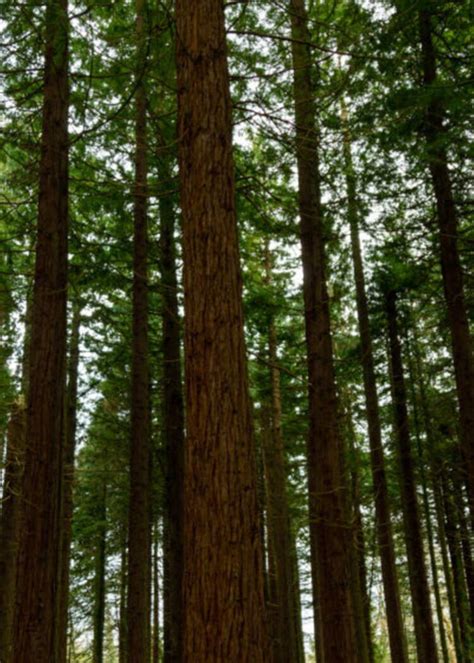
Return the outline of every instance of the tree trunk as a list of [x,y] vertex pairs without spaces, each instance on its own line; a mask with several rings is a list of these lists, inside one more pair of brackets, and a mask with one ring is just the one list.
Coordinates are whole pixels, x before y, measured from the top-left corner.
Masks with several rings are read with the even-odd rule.
[[187,440],[185,460],[184,541],[184,662],[215,663],[222,661],[249,661],[260,663],[270,660],[269,643],[266,636],[262,561],[257,499],[257,482],[245,353],[232,150],[232,125],[223,5],[222,0],[177,0],[176,7],[178,105],[178,124],[184,252],[185,345]]
[[97,521],[98,530],[96,539],[95,556],[94,600],[93,609],[93,663],[104,663],[104,634],[105,612],[105,578],[106,556],[106,514],[107,490],[105,482],[100,490],[100,494],[98,498]]
[[[416,383],[423,383],[423,377],[415,372],[413,357],[411,350],[410,338],[407,333],[405,337],[407,349],[409,383],[413,417],[413,421],[416,443],[416,461],[419,473],[422,492],[423,513],[426,529],[435,600],[441,648],[444,662],[448,663],[449,659],[443,617],[443,610],[434,542],[434,537],[428,491],[428,482],[425,467],[426,460],[421,438],[421,429],[417,395],[415,387]],[[417,340],[415,335],[413,347],[415,358],[417,353]],[[430,444],[428,432],[426,430],[426,446]]]
[[356,184],[352,160],[350,136],[347,124],[347,114],[343,107],[342,114],[344,133],[344,150],[345,168],[348,203],[348,217],[351,234],[351,243],[361,350],[366,411],[370,449],[371,468],[374,494],[377,539],[381,565],[391,655],[393,663],[408,663],[406,642],[402,614],[391,519],[391,510],[388,492],[381,429],[373,350],[363,264],[360,244]]
[[159,663],[160,657],[160,646],[159,623],[159,575],[158,552],[158,525],[155,524],[153,535],[154,535],[153,548],[153,624],[152,647],[152,663]]
[[363,654],[368,663],[374,663],[374,655],[372,637],[370,599],[367,589],[367,575],[365,557],[365,540],[360,497],[360,472],[359,451],[356,445],[356,437],[353,424],[351,408],[349,403],[346,416],[347,424],[347,435],[349,443],[350,456],[352,460],[351,466],[348,468],[350,476],[351,496],[351,508],[350,518],[352,523],[354,544],[353,545],[353,589],[357,628],[359,644],[359,649]]
[[386,310],[388,329],[395,431],[400,469],[400,485],[410,584],[418,658],[420,663],[437,663],[438,657],[434,628],[433,624],[429,591],[417,497],[410,438],[405,384],[400,343],[399,339],[396,302],[396,293],[392,290],[386,294]]
[[304,0],[290,0],[296,134],[296,150],[299,184],[299,204],[304,286],[305,320],[308,362],[310,427],[308,439],[308,470],[311,556],[314,604],[317,604],[316,590],[319,594],[319,619],[324,663],[348,663],[358,661],[351,591],[351,535],[345,505],[340,436],[338,428],[336,397],[328,298],[324,267],[325,257],[319,176],[318,143],[316,128],[316,109],[313,101],[314,89],[311,75],[312,59],[307,45],[310,41]]
[[151,475],[149,378],[148,355],[148,276],[147,185],[147,146],[146,93],[143,81],[143,68],[146,63],[146,0],[136,0],[137,82],[135,97],[135,178],[134,207],[133,303],[131,417],[129,531],[127,614],[128,640],[128,660],[140,663],[148,663],[150,656],[150,581],[151,577],[150,502]]
[[120,593],[119,616],[119,663],[127,663],[127,654],[128,652],[127,641],[127,570],[128,566],[127,545],[126,537],[124,537],[122,544],[120,570]]
[[442,472],[441,477],[443,502],[445,518],[445,531],[451,562],[454,592],[456,603],[456,609],[459,626],[462,651],[462,662],[467,663],[472,660],[474,653],[472,646],[472,632],[470,620],[470,614],[466,584],[464,574],[460,536],[453,499],[445,472]]
[[473,563],[470,533],[465,510],[465,505],[463,495],[463,483],[454,475],[452,483],[452,487],[454,495],[456,510],[456,517],[459,524],[462,553],[468,595],[471,615],[474,617],[474,567]]
[[286,473],[285,454],[281,425],[281,407],[280,372],[278,368],[276,332],[274,322],[270,320],[269,333],[269,356],[271,379],[272,420],[271,435],[265,436],[264,454],[267,489],[267,526],[269,537],[269,546],[273,553],[275,569],[275,594],[274,599],[276,615],[276,630],[274,634],[274,663],[300,663],[298,643],[298,631],[297,620],[302,618],[298,614],[298,601],[297,594],[299,589],[294,583],[294,573],[293,544],[286,485]]
[[163,402],[163,435],[165,451],[164,555],[164,663],[180,663],[182,658],[183,618],[182,591],[183,561],[183,513],[183,464],[185,439],[184,430],[184,412],[181,371],[180,340],[180,319],[178,305],[178,285],[176,269],[175,226],[175,213],[171,194],[173,182],[169,159],[169,148],[162,146],[158,154],[158,171],[160,183],[159,209],[160,219],[160,259],[162,298]]
[[41,154],[40,161],[38,218],[36,256],[32,310],[28,403],[26,422],[27,449],[23,485],[23,513],[18,562],[24,571],[18,575],[16,615],[14,622],[13,656],[15,663],[50,663],[56,659],[55,617],[60,549],[60,495],[61,457],[65,384],[67,273],[68,181],[68,25],[67,0],[49,0],[46,10],[46,41]]
[[69,593],[70,551],[72,535],[74,466],[75,458],[77,413],[78,368],[79,362],[80,308],[76,303],[73,309],[73,314],[69,354],[68,379],[66,398],[66,416],[64,441],[62,490],[61,501],[61,520],[62,524],[61,535],[61,560],[58,605],[58,663],[65,663],[67,655],[67,638]]
[[427,146],[427,156],[436,202],[439,232],[441,267],[451,337],[457,395],[459,403],[461,446],[465,461],[467,482],[469,489],[471,515],[474,519],[474,363],[464,291],[463,276],[458,249],[458,224],[446,149],[446,133],[444,125],[444,111],[436,89],[437,84],[436,54],[432,37],[431,15],[429,9],[423,9],[419,14],[419,22],[424,86],[432,95],[426,109],[424,130]]
[[2,663],[12,663],[12,632],[16,594],[16,581],[18,542],[21,526],[21,492],[26,438],[25,437],[25,406],[21,401],[13,404],[7,435],[7,449],[1,506],[0,529],[0,659]]

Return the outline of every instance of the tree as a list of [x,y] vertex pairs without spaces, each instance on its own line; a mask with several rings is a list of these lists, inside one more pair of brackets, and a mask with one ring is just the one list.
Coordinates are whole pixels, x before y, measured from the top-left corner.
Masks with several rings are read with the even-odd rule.
[[257,505],[256,474],[246,370],[241,297],[241,284],[235,211],[230,102],[223,6],[221,0],[198,0],[191,4],[178,0],[176,7],[179,156],[184,253],[186,416],[187,437],[184,477],[184,661],[205,662],[233,660],[267,661],[270,657],[265,626],[263,587]]
[[137,73],[135,99],[135,171],[134,204],[133,277],[133,307],[131,411],[130,476],[130,489],[128,539],[128,591],[127,595],[128,659],[145,663],[150,657],[151,545],[151,526],[150,419],[148,325],[148,239],[147,216],[147,121],[146,114],[147,100],[144,79],[147,47],[146,0],[137,0],[136,9]]
[[56,658],[57,637],[54,628],[57,577],[60,555],[60,495],[61,457],[65,384],[67,270],[68,204],[68,13],[67,0],[49,0],[46,9],[46,27],[42,138],[40,166],[36,257],[32,309],[31,342],[26,432],[27,445],[23,485],[23,513],[18,556],[20,570],[18,575],[16,612],[14,621],[13,660],[20,662],[35,660],[39,663],[50,662]]
[[351,542],[345,504],[347,498],[342,469],[341,442],[337,418],[336,394],[330,324],[329,304],[325,272],[325,251],[324,247],[316,121],[311,74],[311,57],[307,46],[310,41],[307,25],[307,16],[303,0],[292,0],[290,4],[294,82],[294,95],[296,130],[296,151],[298,167],[300,227],[304,283],[305,318],[308,361],[309,401],[308,472],[314,603],[319,595],[319,610],[316,622],[320,620],[323,660],[345,663],[358,660],[351,590]]

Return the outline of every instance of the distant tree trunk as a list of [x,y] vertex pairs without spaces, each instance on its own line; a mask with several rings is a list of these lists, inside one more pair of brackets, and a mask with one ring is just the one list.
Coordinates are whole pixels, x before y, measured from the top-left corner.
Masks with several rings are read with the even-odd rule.
[[430,595],[429,591],[417,497],[409,428],[405,382],[399,337],[395,291],[391,290],[386,295],[386,310],[388,330],[395,431],[400,470],[400,486],[407,553],[409,575],[418,657],[420,663],[437,663],[438,657],[431,608]]
[[[415,384],[423,382],[423,377],[415,372],[415,364],[413,355],[417,354],[417,340],[415,335],[412,352],[410,335],[406,334],[405,338],[407,347],[409,383],[413,415],[413,420],[416,443],[416,458],[422,491],[423,514],[425,522],[433,584],[441,648],[444,662],[448,663],[449,659],[443,617],[443,610],[434,542],[434,538],[431,509],[429,504],[428,483],[426,468],[426,460],[421,438],[421,424],[419,414],[418,401]],[[426,430],[426,446],[430,445],[428,432]]]
[[356,184],[351,151],[351,141],[348,127],[347,112],[343,106],[342,113],[344,136],[344,150],[345,168],[348,203],[348,217],[351,234],[351,244],[356,294],[359,331],[361,343],[361,360],[363,371],[364,388],[371,458],[371,466],[374,495],[377,539],[381,564],[391,656],[393,663],[408,663],[406,642],[402,614],[391,519],[391,510],[388,492],[382,438],[372,342],[363,263],[359,234],[359,217]]
[[73,313],[69,352],[68,373],[68,380],[66,398],[66,409],[63,460],[63,470],[61,504],[61,559],[58,604],[58,663],[65,663],[67,655],[67,638],[68,622],[70,550],[72,534],[73,499],[74,468],[76,440],[78,378],[79,354],[80,318],[80,307],[75,303]]
[[432,468],[433,478],[433,489],[437,523],[438,537],[441,553],[449,607],[451,622],[452,633],[457,663],[462,663],[462,644],[456,604],[452,571],[449,559],[444,520],[444,510],[442,500],[442,493],[439,485],[441,478],[441,470]]
[[370,599],[367,589],[367,574],[365,556],[365,539],[361,508],[360,491],[360,473],[359,450],[356,446],[356,437],[352,418],[352,414],[349,403],[346,415],[348,445],[352,462],[348,470],[351,489],[351,497],[350,504],[351,508],[350,517],[352,523],[354,543],[353,548],[354,553],[353,564],[353,590],[359,642],[359,649],[363,654],[364,658],[370,663],[374,663],[374,655],[372,637],[370,607]]
[[159,575],[158,552],[158,525],[155,523],[153,534],[153,614],[153,624],[152,647],[152,663],[159,663],[160,657],[160,646],[159,623]]
[[39,197],[36,256],[32,309],[28,401],[26,424],[27,449],[23,485],[23,512],[18,561],[24,571],[18,575],[16,612],[14,621],[13,658],[16,663],[50,663],[56,659],[57,627],[54,617],[57,605],[57,577],[60,558],[60,493],[61,457],[65,384],[67,268],[68,188],[68,23],[67,0],[49,0],[46,9],[46,40],[41,153],[39,176]]
[[260,663],[270,660],[269,643],[266,635],[262,560],[257,498],[256,460],[254,450],[244,342],[241,285],[236,218],[234,172],[232,152],[232,125],[223,5],[222,0],[178,0],[176,4],[178,106],[178,127],[184,255],[186,412],[187,438],[185,459],[184,544],[184,662],[215,663],[223,661],[250,661]]
[[[270,318],[268,334],[268,355],[270,367],[271,399],[271,434],[265,436],[263,449],[265,462],[265,475],[267,487],[267,527],[269,535],[269,546],[273,554],[275,569],[275,594],[273,598],[275,605],[276,629],[274,634],[274,663],[300,663],[298,637],[298,621],[302,618],[298,612],[298,599],[299,587],[294,584],[294,549],[288,502],[286,482],[286,466],[282,427],[280,372],[278,365],[276,332],[274,320]],[[270,286],[272,277],[272,257],[267,243],[265,250],[265,282]]]
[[105,579],[106,557],[106,514],[107,492],[106,484],[104,483],[100,490],[98,497],[97,512],[97,533],[95,547],[95,566],[94,589],[93,616],[93,663],[104,663],[104,635],[105,613]]
[[454,475],[452,485],[455,502],[456,512],[456,516],[459,523],[462,552],[470,608],[471,614],[474,619],[474,569],[472,555],[471,541],[469,527],[465,511],[465,506],[463,497],[462,482],[458,481]]
[[151,472],[149,379],[148,354],[148,273],[147,188],[147,143],[146,94],[143,78],[143,68],[146,64],[146,0],[136,0],[136,32],[138,69],[137,74],[137,87],[135,95],[135,181],[134,204],[133,309],[132,354],[131,422],[130,473],[130,491],[128,537],[129,548],[128,555],[127,634],[128,660],[132,663],[148,663],[150,656],[150,585],[151,573],[150,508]]
[[16,581],[18,542],[21,526],[21,493],[26,439],[25,434],[25,407],[22,401],[13,404],[8,426],[7,441],[7,449],[1,506],[0,527],[0,659],[1,663],[12,663],[12,632],[16,594]]
[[435,438],[432,426],[432,420],[426,390],[423,366],[420,354],[420,350],[415,325],[412,329],[414,340],[413,347],[416,366],[416,376],[419,387],[420,402],[423,419],[423,425],[426,435],[426,447],[429,464],[430,477],[433,494],[436,518],[438,543],[440,548],[451,620],[452,633],[457,661],[461,663],[462,653],[461,642],[454,595],[453,580],[449,561],[444,522],[444,515],[440,485],[442,469],[435,453]]
[[119,616],[119,663],[127,663],[127,581],[127,569],[128,565],[127,554],[127,542],[125,536],[122,544],[120,570],[120,593]]
[[440,253],[444,292],[447,306],[452,345],[457,393],[460,417],[461,447],[465,460],[467,481],[469,488],[471,515],[474,519],[474,363],[464,291],[463,276],[458,249],[458,224],[446,149],[446,130],[444,124],[444,110],[436,89],[438,85],[436,55],[432,35],[431,15],[429,9],[426,8],[419,12],[419,25],[422,59],[424,87],[431,93],[426,110],[424,131],[427,145],[427,157],[436,201],[439,231]]
[[[313,572],[313,593],[315,607],[319,598],[319,623],[324,663],[348,663],[359,661],[356,643],[354,617],[351,596],[351,537],[345,504],[340,435],[338,428],[336,396],[328,296],[326,282],[324,237],[321,203],[316,112],[313,100],[314,90],[311,73],[312,59],[307,45],[310,41],[304,0],[290,0],[296,134],[296,150],[299,184],[299,204],[304,286],[305,318],[309,384],[309,408],[308,465],[311,561]],[[315,630],[319,629],[316,618]]]
[[184,412],[181,371],[180,340],[180,319],[178,305],[178,285],[176,264],[175,229],[175,212],[173,204],[172,188],[174,183],[169,162],[169,148],[162,145],[158,154],[158,172],[160,183],[159,208],[160,220],[160,259],[162,302],[163,402],[163,435],[165,451],[164,558],[164,663],[180,663],[182,659],[183,617],[182,593],[183,559],[183,474],[185,437],[184,432]]
[[445,517],[445,529],[447,542],[450,555],[453,578],[453,583],[460,634],[462,650],[462,659],[463,663],[467,663],[472,660],[474,653],[472,646],[472,634],[467,589],[464,574],[460,536],[452,494],[444,471],[441,475],[443,502]]

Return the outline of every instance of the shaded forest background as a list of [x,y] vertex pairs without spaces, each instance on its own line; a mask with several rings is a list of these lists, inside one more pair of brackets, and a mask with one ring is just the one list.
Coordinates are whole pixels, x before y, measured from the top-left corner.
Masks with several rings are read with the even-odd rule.
[[474,317],[473,130],[473,3],[460,0],[263,0],[222,3],[218,0],[115,2],[1,2],[0,129],[0,448],[2,503],[0,526],[0,659],[4,663],[125,663],[194,661],[360,663],[467,663],[474,660],[474,366],[469,328]]

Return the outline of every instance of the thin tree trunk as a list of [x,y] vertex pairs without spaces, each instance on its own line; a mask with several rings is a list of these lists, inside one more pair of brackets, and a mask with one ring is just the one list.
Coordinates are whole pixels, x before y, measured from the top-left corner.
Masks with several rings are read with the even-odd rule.
[[69,353],[68,380],[66,399],[66,418],[64,444],[61,516],[62,527],[61,532],[61,565],[59,573],[58,622],[58,663],[65,663],[67,654],[68,607],[69,602],[70,551],[72,535],[73,497],[74,470],[76,439],[78,374],[79,356],[80,316],[80,307],[74,304]]
[[262,663],[271,659],[266,631],[261,547],[257,497],[256,461],[254,449],[244,341],[241,285],[236,218],[234,172],[232,152],[232,125],[223,5],[222,0],[177,0],[176,7],[178,105],[178,128],[181,186],[181,206],[183,215],[187,442],[185,459],[184,544],[184,662],[215,663],[223,661],[247,661]]
[[432,419],[427,398],[423,367],[420,352],[420,348],[417,336],[416,327],[412,327],[414,342],[413,347],[416,364],[417,380],[419,387],[420,402],[423,418],[423,424],[427,440],[426,448],[428,456],[430,476],[433,493],[437,527],[438,542],[440,548],[451,620],[452,635],[458,663],[461,661],[462,653],[460,634],[455,601],[452,575],[449,561],[444,522],[444,516],[440,483],[442,470],[435,454],[435,439],[432,427]]
[[446,132],[444,124],[444,110],[436,89],[437,83],[437,71],[436,54],[433,42],[430,10],[426,8],[419,12],[419,27],[422,57],[424,87],[430,92],[430,97],[426,110],[424,131],[427,145],[427,156],[436,202],[439,232],[441,267],[451,337],[457,395],[459,403],[461,446],[465,461],[467,483],[469,488],[471,515],[474,519],[474,363],[464,291],[463,276],[458,249],[458,224],[446,149]]
[[153,625],[152,648],[152,663],[159,663],[160,657],[160,646],[159,623],[159,582],[158,545],[158,525],[155,524],[153,536],[154,536],[153,546]]
[[456,512],[456,516],[459,524],[462,553],[465,575],[471,615],[474,617],[474,568],[472,556],[471,541],[469,527],[465,511],[465,505],[463,497],[463,483],[454,475],[452,483],[452,487],[454,495]]
[[147,143],[146,94],[143,78],[143,69],[146,65],[146,0],[136,0],[137,84],[135,99],[135,167],[134,222],[132,359],[130,477],[128,577],[127,610],[127,634],[128,660],[132,663],[148,663],[150,656],[150,583],[151,573],[150,508],[151,474],[149,378],[148,355],[148,275],[147,184]]
[[313,101],[314,89],[311,76],[312,60],[307,44],[310,42],[304,0],[289,0],[291,24],[296,132],[296,150],[299,184],[299,204],[304,286],[305,317],[309,386],[309,411],[310,427],[308,439],[308,470],[311,555],[314,603],[316,607],[319,593],[319,614],[315,618],[315,631],[320,630],[324,663],[349,663],[358,661],[353,609],[351,595],[351,546],[350,525],[347,521],[345,488],[342,467],[340,433],[338,429],[336,396],[328,297],[324,267],[325,257],[319,176],[318,141],[316,127],[316,109]]
[[127,644],[127,571],[128,564],[127,553],[127,542],[125,536],[122,543],[120,573],[120,594],[119,617],[119,663],[127,663],[127,655],[128,651]]
[[21,526],[21,493],[26,439],[25,434],[25,407],[23,402],[19,401],[13,405],[8,426],[7,441],[7,450],[1,507],[0,528],[0,659],[1,663],[12,663],[12,632],[16,591],[16,581],[18,542]]
[[386,310],[388,329],[395,431],[400,469],[400,483],[409,575],[418,658],[420,663],[437,663],[438,657],[431,607],[417,497],[409,428],[405,383],[398,329],[396,294],[393,290],[386,294]]
[[[268,336],[268,353],[270,368],[271,398],[271,435],[264,436],[264,451],[267,492],[267,525],[269,536],[269,546],[273,553],[275,569],[275,594],[271,601],[275,603],[276,631],[274,635],[274,663],[300,663],[298,656],[298,631],[297,620],[302,618],[297,614],[299,601],[296,595],[300,589],[294,584],[293,551],[294,551],[287,495],[285,454],[282,430],[280,372],[278,367],[276,330],[274,321],[270,318]],[[267,244],[265,251],[265,280],[267,285],[271,285],[271,255]]]
[[67,0],[49,0],[46,9],[46,41],[41,154],[40,163],[37,238],[32,314],[28,400],[26,423],[27,448],[23,486],[23,513],[18,562],[24,572],[18,574],[16,611],[14,623],[13,656],[15,663],[50,663],[55,660],[57,645],[55,615],[57,604],[57,577],[60,558],[60,487],[66,356],[67,242],[68,212],[68,23]]
[[182,659],[183,617],[182,593],[183,559],[183,473],[185,437],[184,432],[184,411],[182,387],[180,345],[180,319],[178,305],[178,286],[176,266],[175,227],[175,213],[171,194],[173,182],[169,160],[169,149],[162,145],[158,155],[158,171],[161,190],[159,200],[160,228],[160,260],[162,295],[163,402],[163,434],[165,450],[164,558],[164,663],[180,663]]
[[354,548],[354,568],[353,575],[356,579],[354,583],[354,590],[355,597],[354,602],[357,612],[358,630],[364,637],[359,637],[359,649],[364,652],[365,659],[370,663],[374,663],[374,654],[371,627],[370,600],[367,589],[367,574],[365,558],[365,540],[360,498],[360,474],[359,451],[356,446],[355,434],[351,411],[349,407],[346,416],[347,422],[347,436],[349,440],[350,455],[352,459],[350,470],[351,500],[352,512],[350,516],[353,526]]
[[106,555],[106,514],[107,492],[106,484],[104,483],[100,490],[98,498],[97,519],[97,524],[98,528],[95,551],[94,605],[93,606],[93,663],[104,663],[104,635],[105,613],[105,577]]
[[364,389],[370,449],[371,468],[374,494],[377,539],[381,565],[391,655],[393,663],[408,663],[406,642],[402,614],[391,519],[391,510],[388,492],[381,429],[377,388],[364,271],[360,244],[356,184],[352,160],[350,136],[348,127],[347,114],[343,106],[342,115],[344,134],[344,150],[345,168],[348,203],[348,217],[351,234],[351,243],[358,317],[359,332],[361,343],[361,360],[363,371]]
[[448,663],[449,658],[448,653],[446,636],[443,618],[443,610],[434,542],[434,538],[430,506],[429,506],[428,483],[425,468],[425,456],[422,445],[421,436],[421,429],[418,411],[418,405],[415,387],[416,382],[420,381],[420,376],[416,375],[414,365],[410,344],[410,338],[407,333],[406,337],[408,361],[408,369],[411,400],[412,404],[414,429],[415,433],[417,456],[417,462],[421,484],[422,494],[423,513],[426,526],[429,553],[436,607],[439,634],[442,653],[444,662]]
[[447,542],[450,555],[453,578],[453,584],[456,603],[456,610],[459,624],[462,652],[462,662],[467,663],[471,661],[474,654],[472,646],[472,637],[467,589],[464,574],[460,537],[453,498],[446,476],[444,471],[441,476],[443,503],[445,518],[445,529]]

